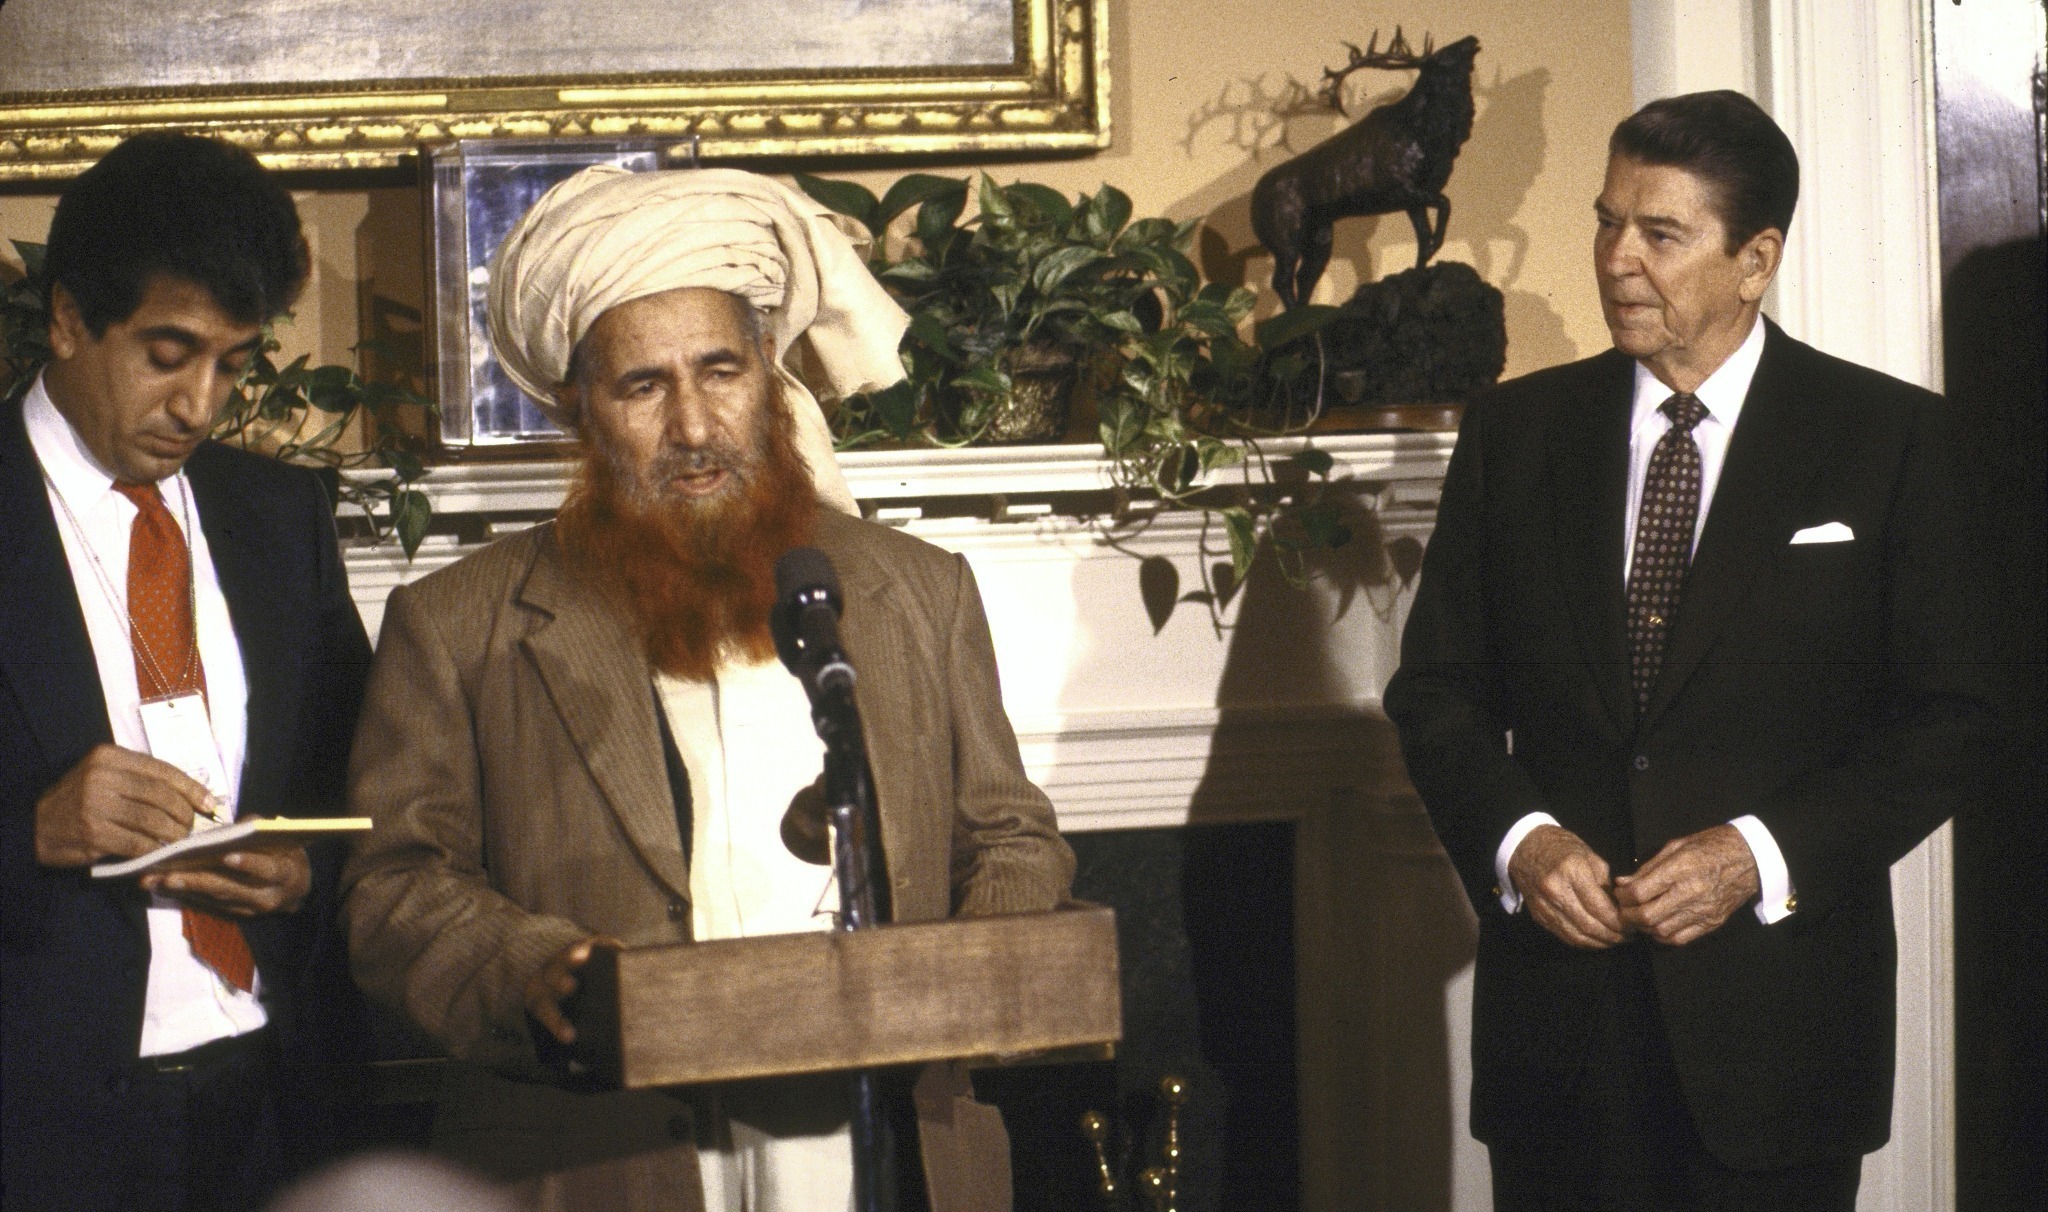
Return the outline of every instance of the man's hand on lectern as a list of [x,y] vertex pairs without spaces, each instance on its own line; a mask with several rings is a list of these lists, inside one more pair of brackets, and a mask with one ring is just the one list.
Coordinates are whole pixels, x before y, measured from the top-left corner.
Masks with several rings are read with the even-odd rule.
[[577,973],[588,961],[594,948],[598,946],[622,947],[621,942],[608,936],[596,935],[576,943],[549,960],[527,984],[523,995],[527,1012],[565,1046],[574,1043],[577,1033],[562,1011],[562,1002],[575,993],[578,987]]

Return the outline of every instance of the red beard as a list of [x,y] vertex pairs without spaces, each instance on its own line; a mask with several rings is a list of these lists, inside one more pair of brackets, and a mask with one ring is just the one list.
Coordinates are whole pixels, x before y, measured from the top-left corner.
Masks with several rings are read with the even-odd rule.
[[[661,455],[642,478],[623,465],[593,437],[555,525],[571,572],[601,587],[628,614],[654,667],[679,679],[709,681],[723,658],[762,662],[776,654],[769,621],[776,598],[773,567],[781,554],[810,540],[818,505],[812,478],[795,447],[793,424],[779,389],[772,385],[749,451],[732,441],[699,450],[672,450]],[[724,467],[738,483],[714,496],[699,500],[670,493],[664,487],[681,469]]]

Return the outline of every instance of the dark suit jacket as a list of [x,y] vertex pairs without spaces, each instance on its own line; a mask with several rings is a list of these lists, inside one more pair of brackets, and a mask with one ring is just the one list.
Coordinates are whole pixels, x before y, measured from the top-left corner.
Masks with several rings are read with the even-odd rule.
[[[93,881],[83,869],[41,868],[34,857],[34,806],[44,792],[112,733],[79,600],[19,404],[0,405],[0,1108],[4,1108],[5,1206],[96,1207],[98,1182],[125,1146],[114,1133],[121,1072],[137,1058],[149,955],[144,896],[132,881]],[[333,815],[342,807],[345,764],[369,658],[367,641],[346,586],[327,497],[311,472],[209,442],[185,466],[249,680],[248,742],[238,810],[249,815]],[[335,1009],[349,1000],[343,947],[334,924],[339,848],[314,852],[314,888],[298,912],[252,918],[244,929],[257,963],[266,1010],[287,1059],[329,1058],[353,1028]]]
[[[1892,1086],[1895,946],[1887,869],[1968,799],[1982,763],[1990,716],[1979,651],[1988,638],[1972,610],[1937,396],[1815,351],[1772,326],[1727,454],[1649,707],[1638,725],[1630,688],[1623,566],[1632,361],[1616,351],[1502,384],[1468,407],[1386,709],[1399,726],[1409,770],[1481,919],[1474,1011],[1473,1133],[1489,1143],[1543,1121],[1548,1100],[1577,1072],[1596,995],[1616,956],[1567,948],[1524,914],[1505,915],[1494,893],[1494,854],[1512,823],[1545,809],[1625,875],[1671,840],[1754,812],[1782,847],[1797,894],[1797,913],[1766,928],[1745,905],[1720,930],[1683,948],[1655,947],[1655,984],[1685,1096],[1708,1149],[1737,1168],[1769,1168],[1870,1151],[1887,1140]],[[1790,546],[1794,532],[1833,521],[1852,528],[1852,542]]]

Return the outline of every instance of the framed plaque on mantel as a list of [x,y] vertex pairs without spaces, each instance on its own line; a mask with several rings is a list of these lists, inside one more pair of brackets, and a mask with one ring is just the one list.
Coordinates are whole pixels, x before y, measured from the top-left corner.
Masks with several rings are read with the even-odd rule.
[[426,148],[428,170],[423,176],[433,316],[431,323],[440,412],[440,439],[446,453],[542,455],[565,450],[566,435],[503,374],[490,343],[486,300],[491,256],[520,217],[552,186],[592,165],[610,164],[636,171],[656,170],[666,163],[694,164],[694,147],[647,139],[608,140],[558,139],[535,141],[464,140]]

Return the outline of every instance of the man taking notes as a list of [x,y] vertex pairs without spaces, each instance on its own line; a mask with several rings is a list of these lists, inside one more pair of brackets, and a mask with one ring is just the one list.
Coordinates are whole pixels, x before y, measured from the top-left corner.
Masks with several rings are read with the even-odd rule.
[[1798,189],[1798,162],[1784,133],[1748,98],[1717,91],[1656,101],[1616,127],[1595,211],[1594,270],[1615,350],[1501,385],[1468,406],[1386,709],[1400,728],[1407,765],[1480,918],[1473,1028],[1472,1132],[1490,1146],[1497,1209],[1853,1209],[1862,1155],[1885,1144],[1891,1106],[1895,947],[1887,870],[1974,793],[1992,732],[1983,625],[1971,603],[1936,396],[1797,343],[1758,312],[1780,260]]
[[342,772],[370,652],[344,581],[328,500],[312,473],[205,440],[269,321],[291,303],[306,278],[306,255],[293,202],[246,153],[203,138],[144,135],[121,144],[68,188],[58,206],[47,245],[52,361],[22,401],[0,407],[0,972],[0,1110],[5,1110],[0,1172],[6,1209],[258,1208],[313,1132],[287,1062],[319,1060],[313,1025],[335,1006],[324,973],[345,990],[332,920],[333,863],[318,868],[299,847],[231,852],[192,870],[94,881],[89,864],[141,855],[219,817],[329,815],[340,807]]
[[[444,1041],[458,1059],[434,1132],[442,1150],[523,1188],[542,1208],[845,1210],[852,1178],[844,1077],[768,1082],[709,1093],[579,1093],[555,1084],[542,1056],[574,1035],[560,1007],[597,940],[638,946],[827,929],[837,902],[810,804],[823,759],[802,687],[777,661],[768,625],[778,557],[809,544],[830,556],[843,587],[842,639],[857,670],[895,922],[1053,909],[1067,894],[1073,866],[1044,795],[1026,780],[1002,701],[980,597],[964,560],[855,515],[814,398],[788,367],[800,361],[831,390],[849,392],[900,378],[895,350],[905,322],[824,209],[777,182],[728,169],[642,174],[592,168],[552,189],[510,234],[491,267],[492,335],[503,366],[586,448],[561,516],[392,593],[352,764],[352,805],[377,823],[346,869],[351,948],[359,981]],[[934,1208],[1007,1208],[1007,1151],[994,1111],[950,1094],[940,1101],[952,1130],[923,1135]],[[764,1022],[798,1008],[761,1006]]]

